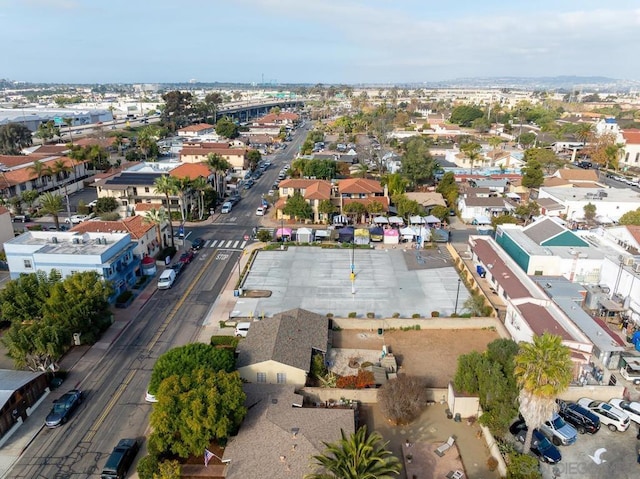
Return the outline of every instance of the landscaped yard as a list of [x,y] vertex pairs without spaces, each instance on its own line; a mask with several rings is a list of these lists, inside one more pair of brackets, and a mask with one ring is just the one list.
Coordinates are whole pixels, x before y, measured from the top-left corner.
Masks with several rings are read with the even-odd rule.
[[446,388],[456,371],[458,356],[474,351],[484,351],[488,343],[500,337],[497,332],[489,329],[431,330],[422,330],[400,331],[402,330],[386,331],[380,337],[375,330],[344,330],[334,332],[333,341],[333,347],[351,349],[369,349],[382,351],[383,344],[387,346],[396,357],[398,362],[401,367],[400,372],[424,378],[430,387]]

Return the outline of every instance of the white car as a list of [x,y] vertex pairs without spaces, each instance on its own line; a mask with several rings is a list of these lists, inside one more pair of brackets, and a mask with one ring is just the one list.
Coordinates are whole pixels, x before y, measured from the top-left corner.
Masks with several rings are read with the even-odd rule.
[[616,398],[610,400],[609,403],[615,407],[621,410],[628,415],[630,419],[640,425],[640,402],[631,401],[632,402],[621,399]]
[[151,394],[147,391],[146,392],[145,397],[145,401],[152,403],[157,403],[158,401],[158,400],[155,395]]
[[92,201],[86,205],[91,208],[95,208],[95,207],[97,204],[98,200],[97,199]]
[[625,412],[610,404],[602,401],[590,399],[585,397],[578,400],[578,404],[597,415],[600,419],[601,423],[607,425],[610,430],[624,432],[629,428],[630,422],[629,416]]
[[265,208],[261,206],[256,209],[256,216],[264,216],[265,210]]
[[79,224],[90,219],[89,215],[74,215],[70,217],[72,218],[67,218],[65,219],[65,223],[70,224],[75,224],[73,225]]

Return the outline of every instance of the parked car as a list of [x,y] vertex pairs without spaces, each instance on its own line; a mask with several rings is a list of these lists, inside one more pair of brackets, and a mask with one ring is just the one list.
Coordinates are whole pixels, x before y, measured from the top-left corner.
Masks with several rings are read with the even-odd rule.
[[192,251],[186,251],[180,255],[179,262],[180,262],[184,264],[190,264],[193,260],[196,254]]
[[624,432],[629,428],[630,422],[629,416],[626,413],[614,406],[605,402],[584,397],[578,400],[578,404],[586,408],[598,416],[602,424],[605,424],[612,431],[616,431]]
[[106,462],[102,470],[100,478],[103,479],[124,479],[140,448],[140,442],[136,439],[121,439],[113,450]]
[[568,423],[575,427],[579,434],[583,434],[587,433],[594,434],[600,429],[600,419],[592,412],[574,402],[565,401],[558,399],[556,401],[559,406],[558,414]]
[[616,398],[610,400],[609,403],[615,407],[621,410],[628,415],[630,419],[640,425],[640,402],[632,401],[628,401],[621,399]]
[[575,443],[577,439],[577,430],[568,424],[556,413],[554,413],[551,419],[543,423],[540,427],[540,431],[546,435],[556,446],[565,445],[570,445]]
[[81,390],[73,389],[66,393],[53,403],[53,406],[50,412],[46,417],[45,421],[45,425],[50,428],[54,428],[66,423],[74,412],[82,402],[83,398],[83,394]]
[[79,224],[90,219],[89,215],[74,215],[69,218],[65,218],[65,223],[74,225]]
[[172,270],[174,270],[176,276],[180,274],[181,270],[184,268],[185,264],[185,263],[179,261],[169,266]]
[[[536,429],[534,429],[532,438],[531,451],[543,461],[549,463],[557,463],[561,461],[562,457],[560,452],[541,432]],[[509,429],[510,431],[518,441],[524,444],[528,428],[524,420],[520,420],[512,424]]]
[[191,245],[193,249],[197,250],[201,249],[204,246],[205,240],[199,237],[193,240]]
[[25,223],[31,221],[30,218],[31,217],[27,214],[20,214],[22,215],[17,215],[13,216],[12,221],[15,222],[20,222]]
[[261,206],[256,209],[256,216],[264,216],[265,210],[265,208]]

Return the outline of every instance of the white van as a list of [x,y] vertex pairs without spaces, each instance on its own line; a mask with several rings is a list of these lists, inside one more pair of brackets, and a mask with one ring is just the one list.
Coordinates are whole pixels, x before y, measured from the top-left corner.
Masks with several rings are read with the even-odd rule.
[[158,280],[157,285],[157,289],[170,289],[172,286],[176,278],[176,273],[174,269],[169,268],[164,270]]
[[238,322],[236,326],[235,332],[235,336],[240,337],[246,337],[250,326],[251,326],[251,322]]
[[222,204],[221,213],[223,214],[227,214],[231,212],[233,205],[231,202],[226,202]]

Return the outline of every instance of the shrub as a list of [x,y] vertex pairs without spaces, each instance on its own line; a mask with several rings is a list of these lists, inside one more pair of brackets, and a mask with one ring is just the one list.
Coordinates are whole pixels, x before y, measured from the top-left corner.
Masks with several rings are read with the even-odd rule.
[[137,466],[137,472],[140,479],[153,479],[159,471],[159,461],[157,456],[149,454],[140,459]]
[[412,316],[413,319],[417,319],[422,317],[421,316],[420,313],[414,313]]
[[394,312],[392,315],[393,318],[398,318],[400,317],[400,313],[398,312]]
[[357,316],[357,312],[350,312],[349,314],[348,312],[348,317],[351,318],[356,318]]
[[337,388],[346,389],[355,389],[356,385],[356,376],[352,375],[348,375],[350,376],[343,376],[337,379],[336,386]]
[[426,384],[420,379],[416,377],[402,374],[396,378],[390,380],[379,389],[378,394],[378,402],[383,413],[391,423],[398,425],[408,424],[414,420],[421,412],[427,403],[427,395]]
[[367,312],[366,314],[367,318],[372,319],[376,318],[375,317],[375,313],[373,312]]
[[168,255],[171,259],[176,253],[176,248],[171,246],[169,246],[161,250],[158,254],[157,259],[164,260]]
[[440,316],[440,312],[438,311],[432,311],[431,313],[431,317],[438,317]]
[[336,388],[351,389],[361,389],[373,386],[375,383],[373,373],[369,371],[360,370],[357,375],[353,375],[345,376],[339,378],[336,383]]
[[219,326],[220,328],[224,328],[229,327],[226,322],[227,321],[221,320],[219,322]]
[[210,342],[211,346],[231,346],[234,348],[236,348],[239,342],[239,338],[232,336],[212,336]]
[[319,353],[317,353],[312,356],[311,368],[310,372],[311,376],[317,379],[325,376],[328,372],[327,368],[326,368],[323,355]]
[[507,473],[507,479],[540,479],[543,477],[539,469],[539,463],[537,458],[533,456],[512,452],[507,457],[508,464]]

